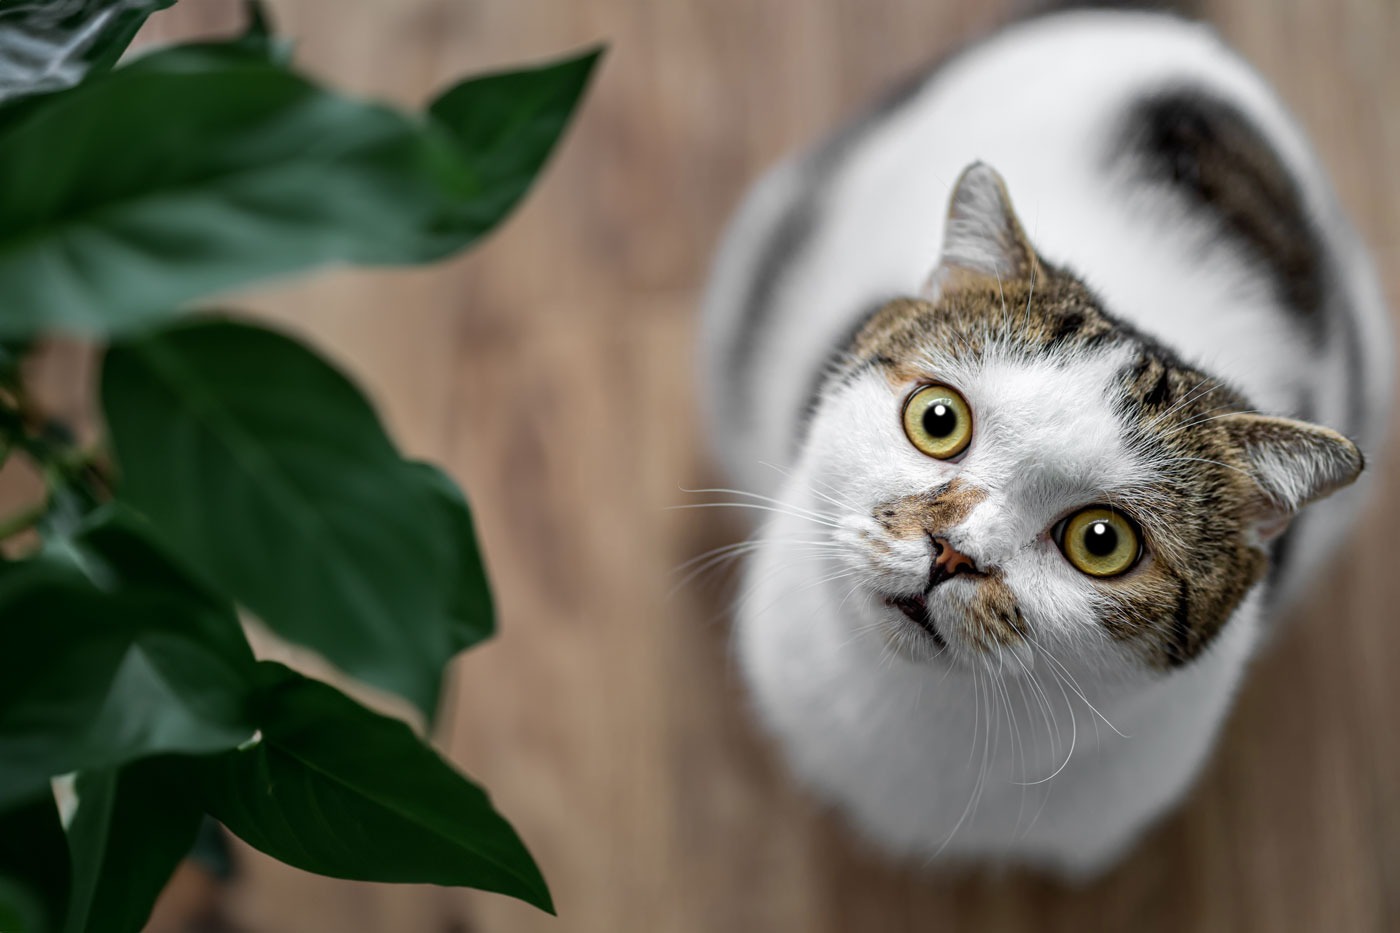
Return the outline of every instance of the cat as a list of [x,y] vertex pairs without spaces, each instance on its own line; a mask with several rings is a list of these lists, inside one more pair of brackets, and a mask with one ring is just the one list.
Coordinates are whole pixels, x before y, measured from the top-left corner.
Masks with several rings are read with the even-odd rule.
[[1301,131],[1260,77],[1204,26],[1162,13],[1077,11],[1020,22],[964,51],[813,150],[780,164],[753,188],[724,236],[703,303],[701,377],[716,451],[745,498],[765,515],[746,561],[733,641],[755,712],[797,776],[883,850],[913,858],[1022,864],[1078,879],[1101,874],[1186,793],[1206,759],[1243,675],[1286,605],[1314,578],[1359,509],[1361,486],[1304,509],[1354,482],[1381,441],[1392,377],[1385,305],[1374,271]]

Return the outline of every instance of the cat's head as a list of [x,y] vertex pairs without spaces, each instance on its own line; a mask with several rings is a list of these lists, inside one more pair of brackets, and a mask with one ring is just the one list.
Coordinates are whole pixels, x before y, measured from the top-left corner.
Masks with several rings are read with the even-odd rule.
[[1168,349],[1115,318],[1083,283],[1039,257],[1016,217],[1004,184],[994,170],[979,163],[964,171],[952,195],[942,254],[920,298],[891,301],[871,317],[825,385],[804,446],[802,472],[809,488],[844,508],[835,540],[864,600],[855,600],[902,653],[917,660],[943,655],[966,664],[1028,643],[1143,669],[1164,669],[1186,663],[1210,644],[1268,568],[1270,544],[1300,507],[1354,481],[1363,465],[1356,445],[1331,429],[1258,413],[1225,382],[1184,363]]

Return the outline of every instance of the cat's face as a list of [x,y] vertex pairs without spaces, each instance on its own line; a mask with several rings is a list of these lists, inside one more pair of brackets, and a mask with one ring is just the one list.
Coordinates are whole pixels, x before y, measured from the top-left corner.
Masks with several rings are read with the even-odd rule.
[[1268,567],[1267,544],[1299,506],[1355,479],[1362,463],[1353,444],[1325,428],[1254,414],[1239,394],[1112,318],[1082,283],[1038,259],[1018,226],[999,177],[975,166],[955,191],[944,255],[925,299],[892,301],[873,316],[854,341],[850,357],[825,386],[806,439],[801,468],[804,483],[840,515],[834,536],[841,562],[863,599],[849,601],[856,626],[879,627],[897,650],[914,660],[942,657],[958,662],[1031,657],[1036,647],[1102,664],[1161,669],[1184,664],[1209,645]]

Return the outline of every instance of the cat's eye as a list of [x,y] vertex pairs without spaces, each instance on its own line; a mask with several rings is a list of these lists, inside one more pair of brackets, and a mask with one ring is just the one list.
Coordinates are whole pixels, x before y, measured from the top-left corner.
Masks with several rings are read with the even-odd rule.
[[939,459],[948,459],[956,456],[966,449],[972,437],[972,420],[970,408],[960,393],[945,384],[925,385],[914,392],[906,402],[903,413],[903,427],[908,438],[915,448],[926,455]]
[[1140,536],[1134,524],[1121,514],[1103,506],[1093,506],[1075,513],[1062,522],[1057,530],[1056,541],[1068,561],[1077,569],[1092,576],[1109,577],[1125,573],[1137,563],[1142,551]]

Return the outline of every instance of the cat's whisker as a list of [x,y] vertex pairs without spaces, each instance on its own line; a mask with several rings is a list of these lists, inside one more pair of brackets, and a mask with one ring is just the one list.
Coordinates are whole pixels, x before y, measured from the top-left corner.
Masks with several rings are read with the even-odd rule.
[[[1046,734],[1051,743],[1052,755],[1062,742],[1057,718],[1053,716],[1052,705],[1036,672],[1018,656],[1013,654],[1013,658],[1019,663],[1029,679],[1032,693],[1036,698],[1046,724]],[[1028,646],[1034,656],[1034,647],[1028,640]]]
[[[838,491],[827,482],[814,478],[814,482],[820,483],[829,493],[823,493],[810,483],[803,483],[810,491],[834,505],[853,513],[858,513],[863,510],[838,496]],[[760,465],[773,470],[790,479],[797,479],[796,474],[792,471],[767,461],[759,460]]]
[[1248,478],[1252,484],[1255,478],[1248,470],[1210,458],[1182,456],[1166,458],[1162,463],[1166,464],[1184,462],[1196,462],[1214,465],[1226,469],[1231,470]]
[[1038,264],[1033,264],[1031,268],[1030,284],[1024,315],[1025,324],[1029,325],[1031,318],[1030,312],[1036,284],[1036,276]]
[[857,569],[847,569],[806,582],[798,591],[809,589],[837,580],[851,577],[864,572]]
[[1162,436],[1166,439],[1173,437],[1189,429],[1214,421],[1233,417],[1238,415],[1265,414],[1261,409],[1231,409],[1221,414],[1216,414],[1223,406],[1216,406],[1207,413],[1193,420],[1178,426]]
[[860,588],[862,582],[858,581],[847,593],[837,607],[837,614],[839,615],[852,595]]
[[[673,574],[684,572],[688,566],[692,568],[668,592],[667,599],[672,598],[683,588],[702,574],[722,567],[725,563],[735,561],[775,541],[771,539],[761,540],[752,539],[713,549],[686,561],[673,570]],[[777,539],[776,543],[785,544],[791,549],[788,553],[799,553],[815,556],[838,553],[844,550],[839,544],[829,542],[794,539],[789,540]]]
[[[992,736],[990,722],[981,730],[984,737],[982,743],[982,758],[974,788],[961,814],[948,834],[930,858],[936,859],[948,847],[964,824],[974,812],[981,796],[987,774]],[[983,685],[978,665],[971,668],[973,674],[974,686],[975,714],[973,740],[969,762],[969,766],[976,754],[978,727],[984,718],[990,720],[990,708],[985,717],[979,716],[978,712],[985,696],[985,705],[990,706],[990,696],[984,694]]]
[[[679,579],[667,592],[666,599],[671,600],[690,583],[706,572],[720,569],[727,562],[736,561],[743,556],[756,550],[762,545],[758,542],[743,542],[730,547],[734,548],[717,555],[713,554],[701,555],[704,560]],[[673,574],[684,570],[684,565],[673,570]]]
[[996,274],[996,278],[1000,300],[1001,308],[1005,327],[1009,330],[1011,326],[1010,313],[1007,307],[1002,279],[999,270]]
[[[996,645],[997,666],[995,673],[997,689],[1000,695],[1012,741],[1012,752],[1011,769],[1014,776],[1017,761],[1019,760],[1022,780],[1026,777],[1027,762],[1015,709],[1005,678],[1005,648],[1000,644]],[[1026,789],[1023,784],[1014,833],[1018,833],[1024,815],[1026,800]]]
[[674,574],[682,572],[698,563],[715,556],[726,556],[733,553],[756,549],[763,546],[763,541],[756,538],[752,538],[720,546],[709,550],[688,559],[675,567],[670,573]]
[[1156,416],[1141,429],[1145,432],[1149,432],[1164,420],[1171,415],[1200,397],[1217,388],[1216,381],[1209,377],[1205,377],[1191,390],[1169,408]]
[[1068,669],[1044,644],[1038,646],[1052,664],[1062,672],[1072,690],[1091,711],[1100,720],[1123,739],[1131,737],[1122,732],[1097,709],[1088,699],[1080,688],[1077,681]]
[[1077,717],[1065,689],[1064,681],[1052,667],[1050,671],[1060,691],[1065,702],[1065,707],[1071,719],[1071,731],[1069,748],[1066,752],[1064,758],[1052,773],[1038,780],[1029,782],[1030,786],[1048,783],[1060,774],[1068,764],[1077,746]]
[[787,546],[800,546],[806,548],[819,548],[835,550],[844,550],[844,546],[830,540],[786,538],[755,538],[716,547],[686,560],[672,570],[673,574],[685,571],[689,567],[708,558],[716,556],[728,557],[737,552],[758,549],[768,544],[779,544]]
[[[1029,716],[1032,712],[1031,701],[1033,694],[1028,694],[1025,681],[1022,677],[1013,677],[1021,700],[1019,708],[1027,711]],[[1018,813],[1017,821],[1013,836],[1018,839],[1024,838],[1022,826],[1026,798],[1031,792],[1028,786],[1022,786],[1021,809]],[[1034,762],[1040,762],[1040,745],[1032,716],[1028,726],[1032,747],[1031,752]],[[1020,778],[1023,783],[1028,779],[1032,764],[1026,757],[1023,750]],[[1019,658],[1013,653],[1013,660],[1019,662]]]
[[[888,622],[882,619],[877,618],[873,621],[851,627],[849,631],[849,636],[837,643],[838,648],[844,649],[872,632],[883,630],[888,630]],[[862,582],[858,580],[847,592],[845,599],[848,600],[853,593],[861,588]]]
[[691,489],[684,487],[679,487],[680,491],[695,494],[725,494],[745,496],[764,502],[808,515],[826,521],[834,521],[839,517],[813,509],[808,509],[773,497],[731,488],[711,488]]
[[841,527],[837,522],[825,519],[821,519],[802,513],[759,503],[731,502],[716,502],[712,503],[696,503],[667,506],[667,510],[699,509],[710,508],[744,508],[784,515],[813,522],[817,524],[836,529]]
[[[805,582],[803,586],[787,591],[781,591],[769,602],[755,609],[748,610],[749,601],[769,582],[778,575],[789,571],[800,562],[786,562],[776,566],[762,579],[752,583],[736,602],[737,610],[750,611],[759,615],[765,613],[784,599],[795,593],[805,592],[817,586],[848,577],[862,574],[864,571],[848,568]],[[811,558],[813,560],[831,560],[828,553]]]

